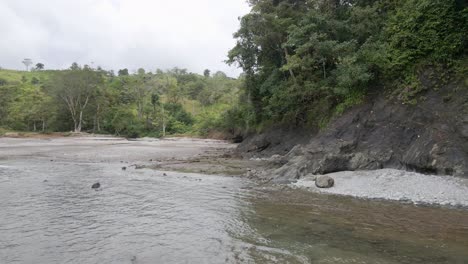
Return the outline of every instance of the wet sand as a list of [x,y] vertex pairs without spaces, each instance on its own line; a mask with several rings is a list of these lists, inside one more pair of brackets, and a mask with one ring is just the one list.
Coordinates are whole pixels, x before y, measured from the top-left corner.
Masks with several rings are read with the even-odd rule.
[[59,161],[67,161],[107,163],[117,163],[149,165],[152,161],[161,160],[186,160],[209,152],[215,155],[224,153],[224,151],[234,148],[235,145],[219,140],[215,140],[184,138],[168,138],[163,140],[150,138],[133,140],[128,140],[123,138],[108,136],[88,136],[82,137],[34,138],[0,138],[0,160],[16,159],[22,157],[33,157],[46,160]]

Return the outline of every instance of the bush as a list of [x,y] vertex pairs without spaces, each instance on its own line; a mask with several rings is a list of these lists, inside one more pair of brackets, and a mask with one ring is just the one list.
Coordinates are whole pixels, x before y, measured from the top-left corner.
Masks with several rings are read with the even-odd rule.
[[220,129],[220,114],[213,111],[204,111],[204,112],[196,117],[196,121],[193,129],[195,133],[202,136],[207,136],[211,131],[216,130]]
[[194,121],[193,116],[192,118],[191,114],[184,110],[183,106],[180,104],[169,103],[164,105],[165,110],[173,119],[173,120],[177,121],[186,125],[192,125]]
[[466,10],[464,11],[461,1],[451,0],[406,0],[396,11],[394,15],[390,17],[386,30],[390,47],[393,65],[396,70],[404,70],[416,64],[423,59],[443,63],[449,63],[465,51],[467,42],[467,37],[468,27],[467,20],[468,18]]

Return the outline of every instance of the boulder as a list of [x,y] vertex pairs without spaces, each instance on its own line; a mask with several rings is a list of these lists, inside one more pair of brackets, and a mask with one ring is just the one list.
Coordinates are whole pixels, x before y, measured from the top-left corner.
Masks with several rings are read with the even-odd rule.
[[101,186],[99,182],[96,182],[98,183],[94,183],[92,186],[92,189],[99,189]]
[[334,180],[332,177],[324,175],[320,176],[318,176],[315,181],[315,185],[319,188],[330,188],[334,186]]

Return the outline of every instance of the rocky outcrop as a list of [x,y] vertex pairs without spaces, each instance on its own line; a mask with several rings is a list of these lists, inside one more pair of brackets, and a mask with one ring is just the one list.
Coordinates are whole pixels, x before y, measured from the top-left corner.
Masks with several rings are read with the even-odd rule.
[[[341,171],[370,170],[385,168],[401,169],[429,174],[448,175],[468,177],[468,88],[454,85],[449,85],[439,89],[430,89],[413,105],[402,104],[400,100],[390,100],[388,96],[376,95],[370,98],[367,103],[356,107],[330,123],[327,129],[315,135],[309,135],[309,143],[296,145],[284,157],[288,160],[285,165],[275,171],[279,182],[296,179],[309,174],[324,174]],[[260,145],[266,151],[272,143],[263,137]],[[256,141],[252,139],[242,148],[248,149],[249,143]],[[256,153],[260,156],[261,152],[257,149]]]
[[259,134],[248,135],[237,148],[236,152],[245,158],[260,157],[269,157],[273,155],[285,155],[290,152],[293,147],[297,145],[302,145],[308,143],[312,135],[316,134],[316,132],[312,130],[299,129],[294,127],[288,128],[274,127],[263,133]]

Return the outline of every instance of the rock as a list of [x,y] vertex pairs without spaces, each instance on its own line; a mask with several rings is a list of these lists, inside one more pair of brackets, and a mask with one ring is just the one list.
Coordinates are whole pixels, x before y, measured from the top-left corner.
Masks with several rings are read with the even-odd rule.
[[283,157],[280,155],[277,154],[273,155],[269,158],[272,160],[282,159],[281,158]]
[[250,179],[255,178],[257,177],[259,173],[258,174],[257,170],[253,169],[249,169],[246,174],[246,177]]
[[124,166],[125,167],[122,167],[123,172],[124,171],[128,168]]
[[238,135],[233,138],[232,139],[233,143],[241,143],[244,139],[242,135]]
[[322,176],[318,176],[315,181],[315,185],[319,188],[330,188],[334,186],[334,179],[329,176],[324,175]]
[[163,176],[167,176],[167,174],[165,173],[163,173]]
[[95,183],[94,183],[91,188],[94,189],[99,189],[101,186],[99,182]]

